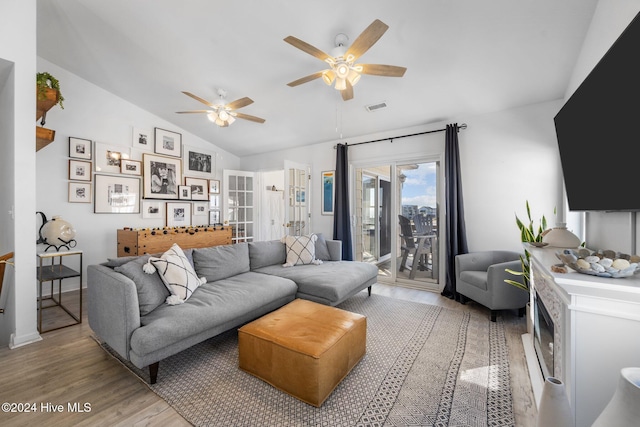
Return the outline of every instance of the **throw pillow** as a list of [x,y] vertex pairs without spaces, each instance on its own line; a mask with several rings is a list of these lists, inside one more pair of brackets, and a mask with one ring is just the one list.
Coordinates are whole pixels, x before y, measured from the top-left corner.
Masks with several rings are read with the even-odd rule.
[[166,298],[171,295],[158,274],[151,275],[143,273],[143,267],[148,261],[150,257],[148,254],[143,256],[135,257],[130,261],[115,267],[114,271],[122,274],[133,281],[137,290],[140,315],[144,316],[152,311],[156,308],[165,303]]
[[149,262],[145,265],[144,270],[147,274],[152,274],[157,270],[162,280],[172,295],[167,298],[166,302],[171,305],[183,303],[191,296],[197,287],[206,282],[206,279],[198,277],[188,258],[180,247],[174,243],[170,249],[163,254],[160,258],[150,257]]
[[321,260],[316,259],[315,252],[315,243],[318,237],[314,234],[303,236],[286,236],[281,239],[286,244],[286,262],[282,265],[285,267],[289,267],[302,264],[322,264]]
[[322,233],[317,233],[317,240],[315,246],[316,254],[316,258],[325,261],[330,261],[331,259],[327,243]]

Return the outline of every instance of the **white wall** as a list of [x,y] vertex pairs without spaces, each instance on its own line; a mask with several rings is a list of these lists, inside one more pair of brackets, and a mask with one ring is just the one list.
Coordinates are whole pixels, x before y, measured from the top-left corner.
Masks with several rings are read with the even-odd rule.
[[[117,241],[116,230],[125,227],[153,227],[164,226],[164,219],[143,219],[141,214],[93,214],[94,204],[68,203],[68,138],[72,136],[108,144],[131,148],[133,126],[152,131],[157,127],[181,133],[183,144],[217,153],[215,179],[222,179],[222,168],[237,169],[239,165],[239,158],[204,140],[186,132],[179,128],[43,59],[38,57],[38,71],[47,71],[59,79],[65,100],[63,109],[56,106],[47,113],[46,127],[56,130],[55,141],[37,153],[37,173],[36,210],[44,212],[49,220],[54,215],[59,215],[73,225],[76,230],[77,249],[83,250],[85,271],[87,265],[103,262],[117,255]],[[140,159],[141,152],[137,152],[133,158]],[[37,228],[32,236],[37,236]],[[95,166],[95,154],[92,160]]]
[[[553,120],[561,105],[560,100],[489,114],[457,120],[468,124],[468,128],[459,133],[463,190],[468,238],[471,251],[494,249],[521,250],[520,238],[514,215],[524,216],[526,199],[530,202],[535,220],[544,214],[548,218],[550,225],[554,224],[553,210],[561,198],[561,173]],[[333,232],[333,217],[320,215],[320,171],[335,169],[335,145],[338,140],[299,148],[241,158],[241,169],[248,170],[282,168],[284,160],[312,163],[312,230],[330,236]],[[384,142],[349,147],[349,162],[378,162],[384,160],[400,160],[440,153],[444,146],[444,132],[442,132]],[[447,123],[437,123],[424,126],[353,138],[346,142],[353,143],[443,128]]]
[[[570,97],[640,10],[640,0],[608,0],[599,2],[595,12],[565,95],[565,100]],[[611,249],[631,253],[637,253],[640,237],[636,213],[629,213],[615,212],[611,213],[597,212],[587,212],[586,217],[586,227],[585,240],[588,247],[595,249]]]
[[2,151],[0,158],[0,168],[8,170],[2,173],[0,215],[0,245],[1,253],[15,252],[15,268],[9,268],[3,292],[6,304],[4,314],[0,316],[0,344],[14,347],[40,339],[36,326],[36,287],[28,284],[35,284],[35,241],[27,237],[35,225],[35,197],[35,144],[34,131],[36,55],[36,0],[25,0],[18,2],[11,0],[0,0],[0,59],[3,77],[0,81],[0,109],[3,117],[0,129],[0,147]]

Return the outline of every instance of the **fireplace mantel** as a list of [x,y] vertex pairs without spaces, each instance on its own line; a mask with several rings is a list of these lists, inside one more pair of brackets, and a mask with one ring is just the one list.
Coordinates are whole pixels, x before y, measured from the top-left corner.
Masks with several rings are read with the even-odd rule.
[[[556,256],[557,248],[533,248],[526,248],[532,255],[531,273],[532,277],[532,298],[536,291],[543,302],[554,322],[554,376],[565,383],[575,418],[577,427],[590,426],[610,400],[616,388],[621,368],[626,367],[640,367],[640,277],[635,276],[626,278],[615,279],[586,275],[571,270],[567,274],[551,272],[551,266],[560,262]],[[541,375],[539,371],[530,373],[534,390]],[[528,361],[529,370],[538,366],[538,362]],[[533,334],[527,334],[522,340],[533,340]],[[527,351],[527,358],[536,357]]]

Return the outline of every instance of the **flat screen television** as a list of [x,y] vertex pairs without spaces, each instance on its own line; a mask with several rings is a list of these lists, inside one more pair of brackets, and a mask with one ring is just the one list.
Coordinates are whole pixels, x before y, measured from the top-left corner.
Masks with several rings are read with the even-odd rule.
[[573,211],[640,211],[640,12],[623,32],[557,114],[554,119],[569,209]]

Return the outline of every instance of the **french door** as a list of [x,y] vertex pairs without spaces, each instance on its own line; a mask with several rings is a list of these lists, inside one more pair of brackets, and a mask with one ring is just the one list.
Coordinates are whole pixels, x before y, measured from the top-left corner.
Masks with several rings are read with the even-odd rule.
[[232,227],[232,243],[249,242],[254,240],[255,231],[254,228],[255,206],[255,178],[253,172],[243,171],[223,170],[223,225]]
[[285,187],[286,191],[285,200],[286,205],[285,210],[285,225],[287,234],[297,236],[303,235],[311,233],[310,194],[310,189],[311,169],[309,165],[295,163],[289,161],[285,161]]

